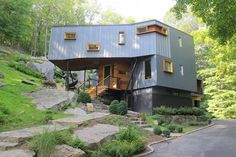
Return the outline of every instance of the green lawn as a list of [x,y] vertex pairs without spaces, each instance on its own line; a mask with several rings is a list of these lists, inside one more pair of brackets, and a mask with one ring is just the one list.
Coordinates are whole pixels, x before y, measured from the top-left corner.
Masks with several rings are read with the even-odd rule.
[[[8,66],[9,62],[13,61],[16,55],[12,55],[0,56],[0,72],[3,72],[5,76],[4,78],[0,78],[0,82],[8,83],[5,87],[0,87],[0,131],[10,130],[13,129],[33,126],[46,123],[45,120],[52,116],[53,119],[61,117],[65,117],[65,115],[61,113],[55,112],[40,111],[36,109],[36,107],[32,104],[30,99],[23,96],[24,93],[32,91],[39,87],[41,80],[37,78],[27,75],[16,70]],[[27,85],[20,82],[24,78],[35,80],[36,85]]]

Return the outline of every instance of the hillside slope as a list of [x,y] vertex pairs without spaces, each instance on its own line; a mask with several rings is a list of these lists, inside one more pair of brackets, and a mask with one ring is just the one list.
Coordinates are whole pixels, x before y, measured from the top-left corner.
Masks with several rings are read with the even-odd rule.
[[[50,119],[54,118],[64,117],[64,115],[60,113],[56,113],[55,111],[40,111],[32,104],[30,99],[23,96],[23,94],[32,91],[36,90],[40,85],[41,80],[38,73],[32,71],[32,70],[20,65],[20,63],[27,59],[31,58],[28,56],[13,52],[5,53],[6,51],[0,47],[0,73],[4,73],[4,78],[0,78],[0,82],[6,83],[6,85],[0,88],[0,131],[8,130],[18,128],[28,127],[32,126],[46,123]],[[29,85],[21,83],[22,79],[34,80],[36,85]],[[18,67],[17,69],[16,64]]]

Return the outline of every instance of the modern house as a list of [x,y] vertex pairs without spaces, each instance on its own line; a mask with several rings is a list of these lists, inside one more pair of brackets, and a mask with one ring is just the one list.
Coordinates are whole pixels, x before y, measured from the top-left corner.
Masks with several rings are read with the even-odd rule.
[[98,82],[96,86],[86,90],[91,93],[96,91],[96,95],[102,96],[103,92],[114,93],[117,95],[129,94],[129,105],[134,111],[145,112],[151,112],[154,107],[165,105],[170,106],[187,106],[198,105],[201,93],[201,81],[196,78],[194,50],[194,45],[192,36],[165,24],[155,20],[148,21],[131,24],[107,25],[89,25],[67,26],[56,26],[52,28],[49,52],[49,60],[56,65],[65,71],[75,71],[92,69],[96,69],[98,77]]

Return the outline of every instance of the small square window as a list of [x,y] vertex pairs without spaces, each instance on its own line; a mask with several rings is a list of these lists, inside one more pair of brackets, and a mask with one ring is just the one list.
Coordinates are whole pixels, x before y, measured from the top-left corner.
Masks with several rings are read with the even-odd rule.
[[100,50],[100,45],[97,43],[88,43],[86,46],[87,51],[90,52],[96,52]]
[[119,32],[119,40],[118,38],[119,42],[118,40],[119,45],[124,45],[125,43],[125,33],[123,32]]
[[173,64],[171,60],[164,60],[163,63],[163,70],[164,72],[173,73]]
[[182,38],[180,37],[178,37],[179,48],[180,47],[184,46],[182,45],[183,43],[182,42]]
[[76,40],[76,32],[65,32],[64,35],[64,40]]
[[145,61],[145,79],[151,79],[151,59],[149,59]]

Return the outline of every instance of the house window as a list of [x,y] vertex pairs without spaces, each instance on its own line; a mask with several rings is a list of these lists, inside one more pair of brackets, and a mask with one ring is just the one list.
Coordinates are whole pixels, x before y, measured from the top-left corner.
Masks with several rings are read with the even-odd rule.
[[173,64],[171,60],[164,60],[163,63],[163,70],[164,72],[173,73]]
[[178,38],[179,47],[182,47],[182,39],[183,38],[179,37]]
[[65,32],[64,35],[64,40],[76,40],[76,32]]
[[119,32],[119,40],[118,38],[119,42],[118,40],[119,45],[124,45],[125,43],[125,33],[123,32]]
[[88,43],[86,46],[87,51],[90,52],[96,52],[100,50],[100,45],[97,43]]
[[138,27],[137,30],[137,34],[141,34],[147,32],[148,30],[147,26],[143,27]]
[[180,73],[183,77],[184,75],[184,69],[183,65],[180,65]]
[[149,59],[145,61],[145,79],[151,79],[151,59]]

